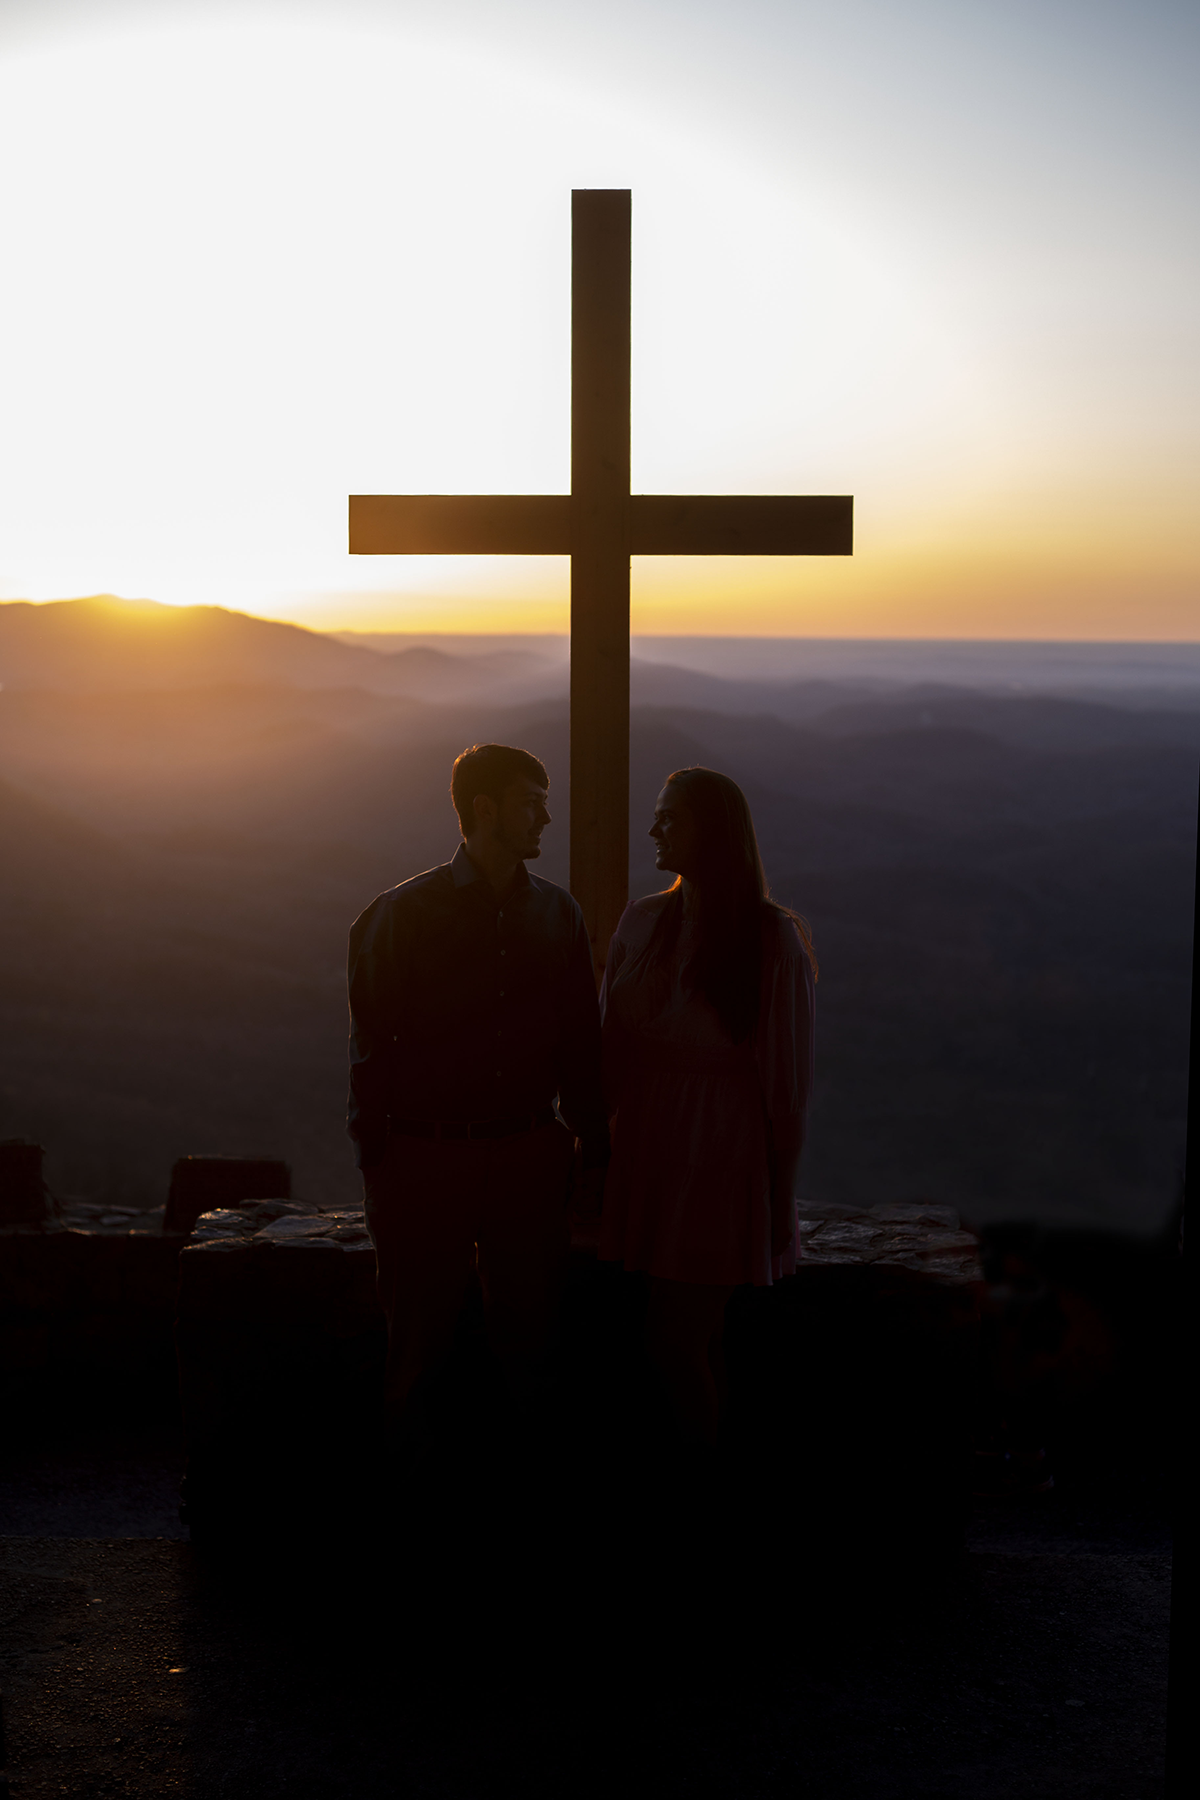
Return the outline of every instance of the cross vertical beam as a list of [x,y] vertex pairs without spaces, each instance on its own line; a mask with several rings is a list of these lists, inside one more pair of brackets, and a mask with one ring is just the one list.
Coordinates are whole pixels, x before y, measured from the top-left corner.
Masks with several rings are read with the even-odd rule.
[[626,190],[576,190],[572,196],[572,398],[571,479],[572,509],[570,716],[570,886],[584,913],[598,975],[602,972],[607,946],[628,898],[630,616],[630,387],[631,193]]

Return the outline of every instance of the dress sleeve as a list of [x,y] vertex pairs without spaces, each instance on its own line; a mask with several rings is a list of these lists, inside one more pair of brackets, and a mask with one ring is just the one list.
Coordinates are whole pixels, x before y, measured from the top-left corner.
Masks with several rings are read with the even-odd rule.
[[599,1000],[602,1021],[607,1017],[609,998],[612,986],[627,955],[627,945],[622,935],[622,928],[631,910],[627,908],[610,941],[606,959],[605,973],[601,984]]
[[811,964],[793,923],[779,915],[764,932],[763,969],[759,1019],[755,1035],[755,1052],[768,1118],[802,1117],[807,1109],[813,1074],[815,993]]
[[612,989],[622,968],[636,951],[636,942],[630,942],[639,931],[646,930],[638,906],[635,901],[626,908],[610,941],[600,993],[600,1007],[602,1023],[603,1082],[606,1105],[611,1116],[617,1110],[622,1080],[627,1065],[628,1048],[617,1012],[611,1005]]

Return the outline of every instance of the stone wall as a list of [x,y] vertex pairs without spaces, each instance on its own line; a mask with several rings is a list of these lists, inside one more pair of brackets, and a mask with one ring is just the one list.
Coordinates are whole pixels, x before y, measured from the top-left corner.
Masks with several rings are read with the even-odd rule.
[[[729,1308],[728,1355],[732,1380],[731,1445],[748,1481],[788,1496],[798,1522],[805,1510],[890,1543],[953,1543],[966,1509],[978,1355],[978,1243],[946,1209],[909,1206],[874,1209],[801,1207],[800,1226],[805,1259],[796,1277],[768,1290],[739,1290]],[[177,1336],[189,1455],[185,1517],[199,1536],[234,1535],[254,1518],[276,1530],[306,1518],[331,1526],[361,1505],[378,1436],[384,1336],[373,1288],[374,1260],[360,1212],[306,1213],[297,1206],[257,1204],[205,1214],[182,1255]],[[579,1457],[584,1484],[609,1477],[623,1459],[636,1486],[641,1468],[656,1466],[668,1429],[641,1346],[642,1283],[586,1255],[575,1256],[568,1279],[558,1391],[544,1422],[552,1461]],[[464,1367],[469,1385],[487,1381],[478,1345]]]
[[179,1256],[196,1215],[219,1199],[234,1201],[262,1192],[288,1195],[291,1176],[285,1163],[263,1158],[187,1157],[176,1162],[166,1207],[142,1210],[52,1196],[42,1180],[42,1146],[11,1140],[0,1145],[0,1391],[10,1403],[43,1404],[46,1383],[62,1387],[143,1383],[161,1394],[175,1385],[174,1325],[179,1277]]
[[163,1235],[163,1208],[148,1212],[54,1199],[42,1183],[42,1146],[11,1141],[0,1146],[0,1391],[9,1405],[38,1400],[46,1381],[85,1382],[93,1377],[124,1379],[140,1375],[169,1386],[173,1351],[172,1328],[181,1236]]
[[816,1522],[831,1540],[840,1533],[896,1551],[955,1544],[969,1506],[980,1396],[980,1304],[984,1293],[978,1241],[947,1208],[914,1204],[857,1209],[799,1205],[800,1264],[795,1277],[769,1290],[740,1290],[730,1303],[727,1334],[731,1374],[741,1395],[744,1437],[794,1500],[797,1518]]
[[197,1536],[257,1517],[283,1527],[297,1510],[331,1519],[359,1505],[365,1466],[377,1448],[386,1331],[375,1293],[375,1259],[361,1211],[307,1212],[296,1204],[257,1201],[204,1214],[181,1255],[176,1339],[188,1453],[184,1516]]
[[[162,1393],[178,1382],[188,1443],[186,1517],[200,1536],[278,1527],[290,1516],[344,1518],[360,1504],[378,1441],[385,1331],[374,1288],[374,1255],[360,1210],[320,1212],[288,1197],[287,1166],[266,1159],[188,1158],[177,1164],[168,1208],[147,1213],[51,1200],[41,1187],[37,1146],[0,1148],[0,1379],[9,1398],[41,1394],[47,1376],[67,1382],[154,1380]],[[733,1437],[744,1466],[849,1520],[884,1503],[894,1528],[951,1536],[965,1496],[978,1390],[980,1270],[977,1241],[948,1209],[921,1205],[819,1208],[799,1203],[800,1270],[792,1281],[735,1294],[727,1315]],[[663,1438],[640,1338],[641,1283],[577,1254],[566,1294],[561,1408],[585,1457],[639,1456]],[[477,1335],[465,1379],[486,1386],[486,1358]],[[194,1230],[167,1232],[165,1214]]]

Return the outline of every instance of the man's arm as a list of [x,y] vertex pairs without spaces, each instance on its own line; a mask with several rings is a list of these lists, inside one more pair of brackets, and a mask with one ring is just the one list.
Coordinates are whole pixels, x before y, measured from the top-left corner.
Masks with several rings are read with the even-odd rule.
[[590,945],[582,914],[575,908],[574,925],[560,1007],[560,1048],[559,1103],[564,1120],[581,1140],[584,1169],[603,1169],[609,1160],[609,1134],[602,1089],[600,1018]]
[[396,1043],[387,998],[396,988],[396,975],[392,912],[384,895],[363,913],[351,929],[348,953],[348,991],[350,1011],[348,1133],[354,1142],[358,1167],[365,1171],[381,1161],[386,1149]]

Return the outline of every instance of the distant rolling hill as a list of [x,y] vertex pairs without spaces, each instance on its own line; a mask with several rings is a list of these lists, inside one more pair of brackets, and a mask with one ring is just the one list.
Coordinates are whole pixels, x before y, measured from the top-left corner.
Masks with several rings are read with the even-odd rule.
[[441,701],[445,696],[541,676],[544,659],[505,652],[492,659],[451,657],[439,650],[417,647],[389,654],[340,642],[331,636],[213,606],[178,607],[102,596],[38,604],[17,601],[0,603],[0,686],[10,690],[49,689],[76,693],[110,691],[165,691],[220,685],[281,685],[309,689],[355,688],[418,700]]
[[[564,639],[497,637],[424,643],[393,632],[324,634],[211,606],[175,607],[102,597],[40,604],[0,602],[0,687],[10,692],[111,693],[240,687],[359,692],[428,705],[526,706],[566,698],[569,666]],[[877,730],[881,706],[891,700],[895,722],[971,723],[980,707],[1011,735],[1036,735],[1039,720],[1059,720],[1061,699],[1109,711],[1165,712],[1161,735],[1181,740],[1169,718],[1200,712],[1200,646],[994,646],[767,644],[756,654],[750,640],[679,640],[679,662],[671,660],[670,639],[634,640],[630,695],[634,706],[681,707],[741,716],[771,715],[797,723],[821,719],[841,708],[846,731],[859,730],[858,706]],[[958,667],[973,671],[974,684],[952,678]],[[1099,735],[1107,741],[1118,726],[1102,720]],[[1144,719],[1133,729],[1140,738],[1150,728]]]
[[[306,1197],[349,1200],[356,1186],[344,1138],[344,943],[349,922],[378,890],[450,855],[458,838],[447,792],[451,759],[467,742],[493,737],[528,745],[547,760],[553,817],[540,872],[566,880],[568,736],[561,669],[412,645],[395,658],[216,609],[153,609],[147,641],[123,608],[69,602],[57,607],[0,606],[0,656],[17,646],[0,701],[0,1131],[43,1139],[56,1189],[161,1200],[172,1158],[197,1149],[285,1154]],[[908,680],[866,693],[859,682],[762,683],[662,665],[638,671],[632,733],[631,891],[658,887],[645,834],[657,789],[670,768],[697,761],[728,770],[748,791],[775,891],[810,916],[821,961],[817,1086],[804,1184],[816,1196],[860,1202],[927,1194],[977,1218],[1020,1215],[1156,1225],[1178,1191],[1184,1128],[1192,884],[1200,717],[1175,694],[1175,709],[970,689]],[[425,674],[421,698],[376,684],[391,662]]]

